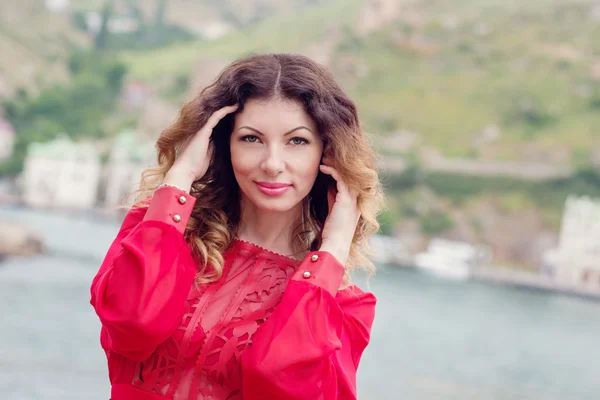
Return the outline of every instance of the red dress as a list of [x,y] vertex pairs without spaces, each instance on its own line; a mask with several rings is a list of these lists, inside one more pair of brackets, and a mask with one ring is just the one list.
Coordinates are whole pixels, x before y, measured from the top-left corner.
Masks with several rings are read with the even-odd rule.
[[354,286],[338,291],[344,272],[342,265],[328,252],[312,252],[301,262],[269,251],[250,243],[235,240],[224,255],[225,263],[222,278],[217,282],[198,286],[193,283],[198,264],[192,257],[183,234],[196,198],[171,187],[157,189],[148,208],[133,208],[127,215],[120,230],[91,286],[91,302],[102,323],[101,344],[107,355],[112,400],[157,400],[161,399],[192,400],[325,399],[356,399],[356,372],[362,352],[368,344],[375,306],[375,297]]

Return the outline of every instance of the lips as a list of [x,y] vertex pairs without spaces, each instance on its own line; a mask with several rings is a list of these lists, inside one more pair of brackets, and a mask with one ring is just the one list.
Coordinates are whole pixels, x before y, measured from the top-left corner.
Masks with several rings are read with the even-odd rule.
[[284,183],[274,182],[256,182],[257,188],[264,194],[271,196],[279,196],[284,194],[290,189],[292,185]]
[[267,188],[272,189],[278,189],[291,186],[290,184],[276,182],[272,183],[268,182],[257,182],[256,181],[257,185]]

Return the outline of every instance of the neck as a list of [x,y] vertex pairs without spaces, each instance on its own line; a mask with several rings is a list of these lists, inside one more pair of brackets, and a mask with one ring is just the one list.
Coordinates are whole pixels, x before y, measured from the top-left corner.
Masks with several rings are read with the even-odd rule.
[[242,240],[250,242],[272,251],[285,255],[293,256],[295,252],[292,245],[292,235],[296,224],[301,215],[302,209],[300,204],[292,209],[284,212],[275,212],[260,210],[252,204],[247,199],[243,198],[241,206],[241,217],[239,226],[237,230],[237,237]]

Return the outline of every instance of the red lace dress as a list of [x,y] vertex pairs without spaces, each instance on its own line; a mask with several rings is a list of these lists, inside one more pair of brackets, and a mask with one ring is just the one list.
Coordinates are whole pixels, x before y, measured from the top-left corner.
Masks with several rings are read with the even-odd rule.
[[101,344],[107,355],[112,400],[289,399],[356,399],[356,372],[362,352],[367,345],[374,315],[375,297],[354,286],[338,291],[344,269],[330,253],[313,251],[301,262],[269,251],[247,242],[234,241],[225,254],[224,274],[218,282],[200,286],[193,284],[197,266],[182,235],[196,199],[176,189],[166,187],[156,190],[148,208],[133,208],[126,217],[91,287],[91,302],[102,323]]

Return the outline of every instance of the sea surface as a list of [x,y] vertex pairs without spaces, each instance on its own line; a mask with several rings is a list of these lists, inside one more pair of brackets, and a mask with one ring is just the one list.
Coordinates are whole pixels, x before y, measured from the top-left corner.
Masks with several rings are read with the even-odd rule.
[[[479,283],[445,281],[416,271],[382,266],[370,282],[370,288],[379,299],[371,343],[364,354],[358,374],[359,399],[369,400],[388,399],[517,399],[550,400],[600,399],[600,303],[556,294],[534,292]],[[109,394],[106,361],[99,345],[99,323],[89,303],[89,286],[107,248],[118,230],[119,223],[84,214],[54,213],[0,206],[0,221],[12,220],[26,223],[45,236],[49,254],[30,258],[9,258],[0,264],[0,400],[108,400]],[[365,280],[356,282],[366,288]]]

